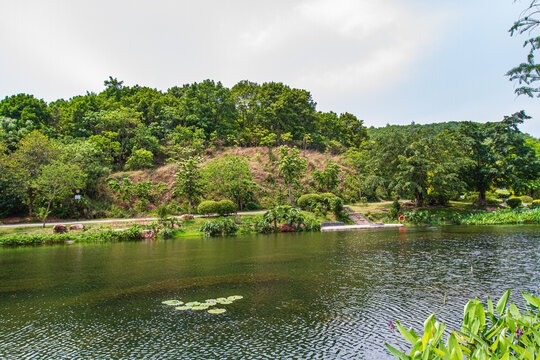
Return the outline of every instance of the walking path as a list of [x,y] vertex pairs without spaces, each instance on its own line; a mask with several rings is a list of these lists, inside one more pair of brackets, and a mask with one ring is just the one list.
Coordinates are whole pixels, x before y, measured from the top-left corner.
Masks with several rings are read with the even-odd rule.
[[[63,224],[63,225],[80,224],[88,224],[111,223],[128,222],[151,221],[160,220],[156,217],[149,217],[147,218],[140,218],[118,219],[92,220],[76,221],[52,222],[46,223],[46,226],[51,226]],[[27,227],[37,227],[42,226],[42,223],[24,223],[10,224],[0,225],[0,228]],[[251,211],[249,212],[238,212],[239,215],[243,215],[258,214],[266,212],[264,211]],[[194,217],[202,217],[205,215],[194,215]],[[178,218],[180,216],[174,216]]]
[[403,225],[401,224],[372,224],[370,225],[350,225],[332,226],[322,227],[321,230],[322,232],[333,231],[340,231],[355,230],[365,229],[388,228],[396,228],[403,227]]

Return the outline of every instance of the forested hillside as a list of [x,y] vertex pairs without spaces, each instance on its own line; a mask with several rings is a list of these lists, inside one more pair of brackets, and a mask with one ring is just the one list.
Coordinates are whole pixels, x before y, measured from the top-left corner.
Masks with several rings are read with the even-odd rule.
[[427,124],[415,124],[414,122],[408,125],[392,125],[388,124],[384,127],[377,128],[373,127],[368,128],[368,135],[372,137],[394,134],[408,134],[420,131],[426,131],[424,130],[432,131],[436,133],[446,130],[454,131],[458,131],[462,123],[454,121],[452,122],[447,122]]
[[[71,217],[76,213],[85,216],[110,216],[153,211],[159,205],[166,205],[176,212],[184,212],[204,199],[232,199],[239,209],[265,208],[277,204],[292,202],[300,195],[311,192],[336,192],[347,202],[405,197],[415,199],[418,204],[443,204],[467,191],[479,192],[479,203],[485,203],[486,193],[498,187],[507,187],[517,194],[534,194],[539,188],[539,142],[519,132],[518,125],[529,118],[522,111],[495,123],[453,122],[427,125],[389,126],[368,130],[354,114],[318,111],[309,91],[293,88],[281,83],[255,83],[243,80],[230,89],[211,80],[171,88],[164,92],[139,85],[128,87],[116,79],[108,78],[103,91],[47,103],[31,95],[21,94],[7,97],[0,102],[0,216],[31,215]],[[81,198],[75,200],[76,189]]]

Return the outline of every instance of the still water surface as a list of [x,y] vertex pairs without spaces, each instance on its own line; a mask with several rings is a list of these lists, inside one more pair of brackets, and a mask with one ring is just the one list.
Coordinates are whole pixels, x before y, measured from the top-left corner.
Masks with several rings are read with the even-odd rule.
[[[518,290],[540,293],[540,228],[533,226],[508,227],[447,227],[396,229],[349,232],[247,236],[205,239],[181,239],[142,243],[95,244],[48,247],[0,249],[0,359],[348,359],[392,359],[384,347],[384,341],[396,343],[387,321],[398,319],[406,326],[414,326],[419,332],[423,320],[433,312],[455,326],[459,320],[466,300],[476,296],[484,299],[489,295],[497,298],[508,288],[515,289],[512,300],[519,300]],[[226,314],[213,315],[203,311],[182,312],[161,304],[164,299],[198,300],[241,294],[245,298],[225,306]],[[442,306],[445,291],[448,304]]]

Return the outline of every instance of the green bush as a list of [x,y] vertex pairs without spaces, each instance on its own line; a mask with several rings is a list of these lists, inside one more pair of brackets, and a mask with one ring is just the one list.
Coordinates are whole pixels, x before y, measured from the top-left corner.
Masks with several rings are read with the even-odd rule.
[[338,215],[343,211],[344,205],[343,199],[342,199],[338,197],[330,197],[332,198],[327,198],[329,203],[329,207],[332,212],[337,216]]
[[437,322],[433,313],[424,323],[423,336],[419,337],[413,329],[406,330],[397,320],[395,326],[390,321],[390,326],[393,332],[396,328],[406,341],[412,345],[412,349],[408,355],[386,343],[387,349],[397,358],[401,360],[426,359],[432,360],[439,359],[483,359],[487,360],[496,359],[537,359],[540,352],[540,345],[538,329],[540,325],[540,299],[527,293],[522,293],[524,299],[528,306],[526,310],[520,311],[513,302],[509,302],[510,289],[503,294],[495,306],[488,296],[487,307],[477,299],[471,300],[466,304],[461,328],[450,331],[446,330],[446,324]]
[[222,200],[217,203],[217,213],[222,216],[230,214],[236,212],[236,207],[235,203],[230,200]]
[[304,222],[303,227],[300,228],[304,230],[305,231],[320,231],[321,229],[321,223],[311,216],[310,215],[306,215],[305,217],[304,215]]
[[209,200],[205,201],[202,201],[199,205],[197,209],[198,213],[202,215],[206,215],[215,214],[219,212],[219,206],[218,202]]
[[495,191],[495,195],[500,199],[506,199],[510,197],[511,196],[511,192],[508,190],[504,189],[500,189]]
[[[497,206],[503,202],[503,201],[493,195],[486,195],[486,201],[487,205],[496,206]],[[467,198],[475,205],[478,205],[479,196],[477,195],[471,195]]]
[[236,212],[236,205],[232,201],[228,200],[222,200],[218,202],[214,201],[208,201],[208,200],[200,203],[197,209],[198,213],[204,215],[218,214],[222,216]]
[[297,205],[303,210],[307,211],[312,209],[315,205],[322,201],[322,199],[321,195],[317,194],[305,194],[300,197],[297,201]]
[[154,159],[153,158],[153,153],[147,150],[143,149],[134,149],[131,155],[128,159],[126,163],[126,168],[132,170],[136,170],[144,168],[148,168],[153,166]]
[[530,208],[535,209],[540,208],[540,200],[533,200],[531,204],[529,206]]
[[200,231],[205,233],[206,236],[233,235],[239,230],[239,226],[235,223],[233,219],[229,218],[218,218],[212,220],[206,221],[199,229]]
[[256,232],[265,233],[275,232],[280,230],[280,224],[287,223],[296,229],[296,231],[320,231],[320,223],[310,215],[305,215],[300,212],[300,210],[291,206],[285,205],[283,206],[277,206],[270,209],[262,215],[257,217],[253,222],[253,228]]
[[315,213],[320,213],[326,216],[329,211],[333,212],[336,216],[340,216],[343,210],[343,198],[338,197],[331,193],[322,193],[320,194],[306,194],[301,196],[297,201],[298,206],[302,209],[307,211],[311,211]]
[[523,204],[527,204],[528,205],[532,203],[533,202],[533,198],[529,196],[522,196],[520,197],[521,199]]
[[514,210],[509,209],[507,210],[501,210],[489,212],[478,212],[472,213],[467,216],[463,216],[460,221],[461,224],[470,225],[488,225],[511,224],[522,224],[526,223],[533,224],[540,224],[540,208],[528,211]]
[[255,218],[252,224],[253,228],[253,230],[259,233],[270,233],[276,230],[270,218],[263,215],[260,215]]
[[142,239],[139,226],[132,226],[129,230],[123,231],[108,230],[99,232],[85,232],[73,234],[72,233],[56,234],[19,234],[0,237],[0,246],[18,246],[31,245],[54,244],[64,243],[67,241],[81,242],[110,241],[133,241]]
[[501,204],[504,201],[492,195],[491,196],[487,196],[486,199],[487,204],[493,206],[497,206]]
[[518,208],[522,206],[522,202],[521,198],[514,197],[510,197],[512,198],[507,199],[507,204],[510,208],[514,209]]
[[413,224],[434,224],[435,222],[429,211],[425,210],[413,210],[405,213],[404,215],[406,219],[406,222]]
[[389,210],[388,217],[392,220],[397,220],[399,216],[402,212],[402,208],[401,205],[397,199],[392,203],[392,204]]

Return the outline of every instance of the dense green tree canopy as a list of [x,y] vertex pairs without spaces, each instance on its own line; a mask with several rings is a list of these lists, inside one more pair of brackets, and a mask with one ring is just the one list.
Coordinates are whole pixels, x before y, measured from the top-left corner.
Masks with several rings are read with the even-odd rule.
[[[403,126],[391,125],[377,129],[365,127],[363,121],[352,113],[319,112],[310,92],[278,82],[257,83],[244,80],[229,88],[212,80],[172,87],[165,91],[138,85],[128,86],[121,80],[111,77],[104,82],[104,90],[48,103],[27,94],[9,96],[0,101],[0,204],[3,214],[18,214],[25,208],[31,215],[44,185],[35,181],[51,163],[80,168],[84,173],[84,184],[80,187],[88,201],[99,208],[103,202],[111,203],[114,197],[106,193],[106,179],[111,173],[136,170],[153,175],[154,168],[172,161],[185,161],[197,157],[207,158],[201,168],[202,194],[188,189],[191,194],[179,194],[182,199],[193,202],[200,198],[231,199],[240,210],[247,204],[256,206],[260,198],[280,204],[286,202],[286,186],[290,204],[294,203],[293,191],[314,191],[345,190],[349,199],[389,199],[397,196],[415,199],[418,204],[443,203],[466,190],[479,192],[481,199],[496,187],[505,187],[517,194],[534,194],[540,190],[538,179],[538,140],[522,134],[517,127],[527,117],[523,112],[507,117],[502,122],[485,124],[452,122],[423,125],[414,124]],[[117,180],[112,192],[126,194],[121,188],[132,189],[133,199],[117,199],[117,204],[127,204],[133,212],[137,201],[152,197],[142,192],[155,188],[149,181],[132,187],[125,180]],[[252,173],[248,159],[232,155],[227,146],[233,146],[237,155],[243,147],[264,146],[268,163],[263,165],[261,150],[256,150],[257,161],[269,175],[261,179],[260,171]],[[306,176],[308,159],[314,150],[325,154],[323,159],[311,164]],[[198,167],[191,167],[189,179],[198,174]],[[63,201],[57,199],[51,202],[52,209]],[[65,201],[64,208],[74,205]]]

